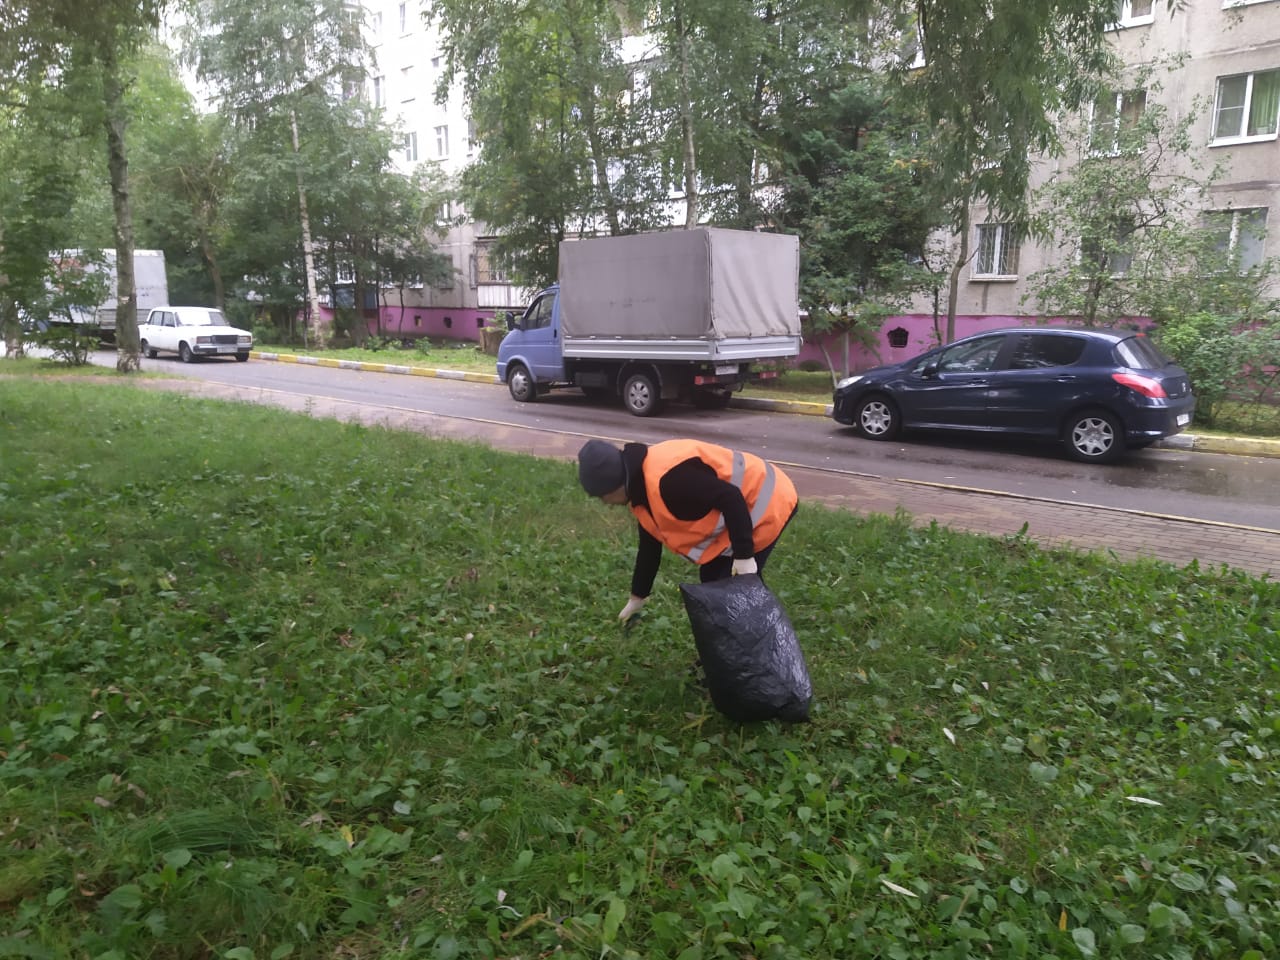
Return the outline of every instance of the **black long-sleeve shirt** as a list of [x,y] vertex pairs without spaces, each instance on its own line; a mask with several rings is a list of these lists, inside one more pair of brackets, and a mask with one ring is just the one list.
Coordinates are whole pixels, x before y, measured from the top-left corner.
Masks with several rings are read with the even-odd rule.
[[[697,457],[691,457],[667,471],[659,481],[659,492],[671,515],[681,520],[696,521],[713,511],[721,513],[729,535],[734,559],[745,559],[754,556],[753,526],[748,505],[740,489],[727,481],[721,480],[712,467]],[[647,597],[650,593],[661,562],[663,544],[637,523],[639,537],[631,590],[635,596]],[[643,472],[643,461],[648,449],[645,444],[627,443],[622,450],[626,468],[628,501],[633,505],[649,507]]]

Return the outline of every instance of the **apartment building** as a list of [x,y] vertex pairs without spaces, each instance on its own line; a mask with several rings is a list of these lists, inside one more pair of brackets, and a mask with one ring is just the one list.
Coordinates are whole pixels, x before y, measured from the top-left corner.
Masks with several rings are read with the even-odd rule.
[[[1093,112],[1123,122],[1125,112],[1158,101],[1168,109],[1172,119],[1190,118],[1191,153],[1205,170],[1220,162],[1225,174],[1212,186],[1204,220],[1214,226],[1246,265],[1280,253],[1275,239],[1266,239],[1265,230],[1280,227],[1280,142],[1276,137],[1280,112],[1280,0],[1190,0],[1176,13],[1162,0],[1116,0],[1117,17],[1109,38],[1123,62],[1136,71],[1142,66],[1178,60],[1178,68],[1166,73],[1157,70],[1159,91],[1127,91],[1110,102],[1093,104]],[[1043,246],[1020,236],[1015,224],[1000,221],[980,205],[973,210],[969,246],[972,256],[962,274],[957,309],[957,334],[1025,319],[1031,311],[1027,278],[1049,265],[1059,248]],[[1033,176],[1032,189],[1075,159],[1070,156],[1040,161]],[[932,334],[918,321],[911,329],[911,346]]]
[[[477,147],[462,94],[454,88],[443,105],[435,97],[442,74],[443,58],[439,33],[424,20],[425,0],[362,0],[366,16],[367,37],[375,57],[365,94],[399,130],[402,145],[393,158],[398,169],[407,174],[420,163],[434,162],[447,174],[456,178],[474,157]],[[514,286],[490,263],[483,226],[472,223],[456,200],[445,204],[438,213],[439,223],[450,225],[444,238],[435,247],[453,260],[453,282],[445,287],[416,286],[406,291],[402,307],[399,291],[383,290],[378,299],[383,331],[411,336],[442,336],[476,340],[478,329],[502,310],[523,308],[530,292]]]

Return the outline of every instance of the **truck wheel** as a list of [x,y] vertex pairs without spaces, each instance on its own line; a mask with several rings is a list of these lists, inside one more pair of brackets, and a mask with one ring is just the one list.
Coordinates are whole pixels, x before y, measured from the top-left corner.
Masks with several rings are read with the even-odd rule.
[[623,390],[623,402],[629,412],[636,416],[646,417],[656,415],[661,408],[661,397],[656,385],[651,377],[642,373],[632,374],[626,381]]
[[527,368],[520,364],[513,364],[509,369],[507,375],[507,383],[511,397],[518,402],[534,402],[537,398],[536,386]]
[[179,358],[183,363],[191,363],[194,358],[192,353],[187,343],[185,342],[180,343],[178,352]]
[[148,342],[145,339],[140,342],[140,352],[150,359],[155,359],[157,356],[157,351],[149,346]]

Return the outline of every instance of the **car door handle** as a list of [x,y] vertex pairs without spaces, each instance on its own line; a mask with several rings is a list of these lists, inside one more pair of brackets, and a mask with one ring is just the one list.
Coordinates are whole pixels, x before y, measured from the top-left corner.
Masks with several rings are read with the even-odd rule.
[[1078,381],[1078,377],[1074,375],[1063,375],[1057,377],[1056,381],[1060,383],[1068,383]]

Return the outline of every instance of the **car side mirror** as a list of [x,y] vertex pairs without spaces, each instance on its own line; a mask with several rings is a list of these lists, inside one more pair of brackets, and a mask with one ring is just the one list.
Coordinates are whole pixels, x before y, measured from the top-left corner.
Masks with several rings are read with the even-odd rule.
[[939,362],[936,360],[931,360],[920,369],[920,375],[925,378],[933,378],[937,376],[939,372]]

